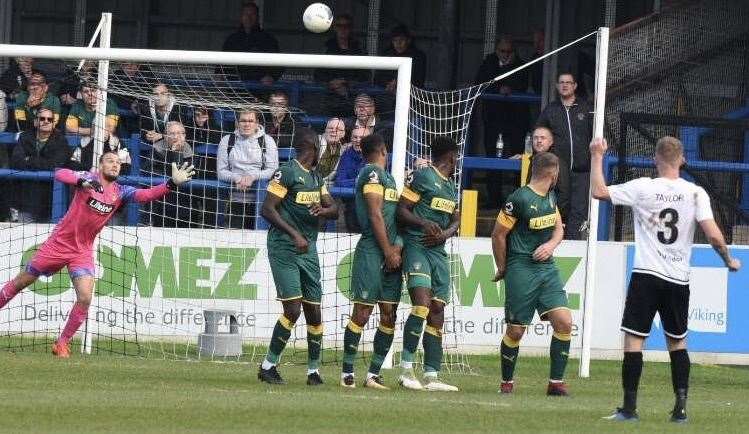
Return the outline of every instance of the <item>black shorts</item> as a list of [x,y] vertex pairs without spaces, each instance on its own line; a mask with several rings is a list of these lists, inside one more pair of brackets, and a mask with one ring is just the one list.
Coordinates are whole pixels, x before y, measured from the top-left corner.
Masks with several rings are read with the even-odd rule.
[[625,304],[621,330],[633,335],[645,337],[649,336],[652,323],[656,312],[660,315],[661,322],[666,336],[676,339],[685,338],[688,332],[687,326],[689,302],[689,285],[676,284],[649,274],[639,273],[632,273]]

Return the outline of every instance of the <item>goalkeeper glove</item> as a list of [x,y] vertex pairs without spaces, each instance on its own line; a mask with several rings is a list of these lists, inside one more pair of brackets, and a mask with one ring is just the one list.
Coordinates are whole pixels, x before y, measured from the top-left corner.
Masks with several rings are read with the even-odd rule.
[[174,189],[179,186],[191,180],[195,173],[195,170],[193,166],[187,162],[185,162],[180,166],[173,162],[172,165],[172,175],[168,182],[169,189]]
[[91,180],[84,178],[78,178],[77,185],[82,188],[90,189],[94,190],[99,193],[103,193],[104,191],[103,187],[99,181],[95,179]]

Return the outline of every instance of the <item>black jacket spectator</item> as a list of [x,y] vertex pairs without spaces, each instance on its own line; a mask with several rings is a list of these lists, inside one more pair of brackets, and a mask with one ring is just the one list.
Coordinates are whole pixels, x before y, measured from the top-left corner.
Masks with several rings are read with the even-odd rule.
[[[485,128],[484,146],[488,156],[496,155],[495,146],[498,134],[503,133],[504,149],[503,158],[508,158],[514,155],[522,153],[524,149],[524,137],[529,127],[530,119],[528,105],[509,102],[482,100]],[[501,64],[496,53],[492,53],[485,58],[476,75],[476,83],[486,82],[523,64],[523,61],[516,53],[509,62]],[[494,84],[487,89],[487,93],[502,94],[509,88],[508,94],[527,91],[528,75],[526,70],[521,70]]]
[[266,133],[272,137],[276,143],[278,148],[292,148],[292,141],[295,125],[295,123],[291,116],[291,114],[287,113],[279,124],[277,124],[271,115],[265,125],[266,129]]
[[[584,228],[588,213],[590,163],[589,144],[592,134],[592,106],[582,98],[575,98],[569,106],[565,106],[562,102],[558,100],[551,103],[545,108],[538,120],[538,125],[547,127],[553,132],[554,144],[551,150],[560,158],[560,168],[557,186],[559,210],[565,223],[565,239],[579,239],[585,237]],[[560,79],[569,80],[570,75],[564,75]]]
[[[326,68],[315,70],[314,77],[315,81],[320,82],[328,82],[334,79],[343,79],[349,82],[365,82],[369,81],[369,71],[364,70],[344,69],[331,69]],[[325,54],[330,55],[347,55],[364,56],[366,54],[360,46],[359,41],[355,39],[350,39],[348,48],[344,49],[339,46],[336,36],[327,40],[325,44]]]
[[[10,161],[10,168],[26,171],[52,171],[58,168],[67,167],[72,152],[65,137],[58,130],[53,130],[51,134],[46,141],[38,140],[36,128],[20,134],[18,142],[13,149]],[[23,189],[15,189],[17,193],[15,203],[17,208],[22,211],[31,213],[36,221],[49,221],[51,210],[52,182],[22,181]]]
[[[204,146],[210,144],[217,146],[222,136],[222,132],[220,127],[212,118],[210,111],[206,110],[202,116],[199,114],[199,110],[195,110],[192,117],[189,118],[185,125],[186,133],[186,139],[200,159],[203,166],[204,174],[204,178],[213,180],[217,179],[216,165],[216,147]],[[203,150],[202,154],[199,149]]]
[[[81,138],[81,144],[74,149],[71,154],[71,158],[68,167],[74,170],[81,171],[89,171],[93,166],[94,142],[91,138]],[[110,136],[103,144],[103,153],[113,152],[119,155],[121,164],[120,175],[129,175],[131,167],[131,158],[126,147],[124,147],[116,136]]]
[[[412,67],[411,84],[418,87],[423,87],[425,81],[427,60],[426,55],[423,51],[411,44],[406,51],[399,53],[391,46],[382,52],[381,56],[394,57],[408,57],[412,58]],[[385,70],[377,70],[374,80],[376,85],[385,86],[391,81],[397,79],[397,71]]]
[[141,138],[144,142],[153,144],[155,141],[148,140],[147,135],[148,131],[153,131],[164,136],[166,129],[166,124],[170,121],[182,121],[183,117],[178,107],[173,105],[169,108],[168,113],[164,114],[157,112],[154,108],[152,104],[140,104],[140,109],[141,115],[139,119],[139,126],[141,133]]
[[[228,36],[223,45],[222,51],[233,52],[254,52],[277,53],[280,51],[278,42],[275,37],[258,26],[254,26],[250,31],[246,31],[241,27],[235,32]],[[284,68],[264,67],[238,66],[237,70],[240,80],[245,81],[258,81],[265,76],[268,75],[272,77],[274,81],[279,79],[283,73]]]
[[539,117],[536,125],[548,127],[553,133],[554,143],[552,150],[569,169],[579,172],[588,172],[590,168],[590,156],[589,145],[592,135],[592,113],[593,109],[590,103],[583,99],[576,98],[574,104],[569,107],[565,106],[558,100],[549,103]]
[[12,59],[9,66],[0,77],[0,88],[6,95],[11,96],[17,91],[26,89],[26,85],[31,73],[31,62],[28,62],[28,68],[26,69],[27,73],[24,73],[23,68],[19,67],[19,63],[16,59]]

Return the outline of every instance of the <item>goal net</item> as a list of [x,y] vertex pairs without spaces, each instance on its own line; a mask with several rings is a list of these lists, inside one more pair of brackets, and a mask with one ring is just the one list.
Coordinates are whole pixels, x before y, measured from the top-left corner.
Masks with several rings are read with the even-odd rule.
[[[88,319],[75,339],[85,351],[184,359],[200,358],[260,361],[281,309],[268,261],[267,224],[260,212],[268,181],[277,167],[295,157],[291,145],[294,133],[305,126],[316,129],[329,154],[346,152],[338,143],[358,147],[351,126],[363,112],[367,133],[379,132],[392,147],[389,168],[400,188],[408,173],[431,159],[429,145],[434,137],[447,134],[460,145],[459,161],[452,179],[462,193],[464,158],[469,152],[471,121],[476,103],[488,89],[494,93],[505,78],[529,68],[529,64],[474,86],[451,91],[430,91],[409,86],[410,69],[399,59],[290,55],[266,55],[135,50],[28,47],[28,54],[49,58],[59,57],[72,71],[84,110],[77,115],[79,132],[69,131],[72,157],[66,166],[88,171],[102,151],[117,151],[123,165],[119,183],[145,189],[164,182],[169,177],[172,163],[188,162],[198,169],[194,181],[151,203],[126,203],[99,236],[95,247],[96,277],[95,293]],[[501,318],[486,308],[504,302],[504,285],[491,282],[494,270],[492,261],[486,271],[462,258],[461,240],[455,237],[445,245],[450,259],[452,302],[446,307],[444,332],[445,370],[470,371],[466,348],[473,345],[463,327],[480,309],[484,328],[489,324],[497,346],[501,338]],[[0,311],[0,341],[5,348],[46,350],[63,327],[76,296],[66,269],[43,278]],[[358,238],[356,222],[344,211],[336,221],[322,222],[317,242],[323,292],[323,362],[340,360],[344,332],[352,307],[349,288],[352,257]],[[297,81],[266,87],[240,81],[240,67],[285,67],[285,77],[309,77],[311,68],[378,68],[398,70],[396,94],[367,95],[368,89],[350,89],[347,111],[325,111],[339,95],[313,96]],[[51,220],[8,223],[1,227],[0,281],[7,281],[23,269],[35,249],[44,242],[69,205],[71,189],[53,180],[51,172],[10,171],[14,183],[31,179],[50,188]],[[306,331],[300,317],[281,362],[306,360]],[[343,210],[353,210],[352,183],[338,183],[330,176],[329,189]],[[396,361],[402,346],[402,328],[411,304],[404,287],[393,344]],[[576,274],[576,294],[571,295],[580,322],[584,271]],[[376,313],[364,329],[363,350],[369,352],[378,321]],[[0,46],[0,55],[23,55],[22,46]],[[461,283],[467,281],[481,286],[482,295],[464,292]],[[106,80],[102,81],[96,61],[110,58]],[[208,334],[225,343],[206,349],[201,344]],[[245,347],[241,357],[226,348],[236,339]],[[345,139],[335,136],[339,123],[348,125]],[[497,301],[480,307],[470,305],[478,298]],[[98,107],[100,121],[95,122],[92,106]],[[592,39],[592,33],[569,45]],[[329,155],[322,151],[321,167]]]
[[[259,89],[240,81],[238,66],[175,62],[111,61],[103,88],[95,55],[82,62],[63,58],[79,100],[59,126],[71,146],[71,157],[62,166],[84,171],[97,167],[97,155],[114,150],[123,164],[118,183],[144,189],[163,183],[171,174],[171,163],[188,162],[197,168],[194,181],[151,203],[126,202],[101,233],[95,246],[96,276],[95,292],[88,318],[75,340],[86,351],[187,359],[207,357],[259,361],[281,310],[268,262],[266,243],[268,224],[259,213],[268,181],[278,167],[293,158],[292,140],[297,129],[310,126],[320,133],[320,141],[334,157],[357,145],[361,134],[380,133],[392,148],[389,169],[401,184],[417,158],[429,158],[428,143],[435,134],[447,134],[463,145],[473,102],[479,93],[454,92],[452,97],[414,90],[412,110],[408,112],[408,77],[400,96],[368,97],[365,90],[354,90],[347,112],[320,113],[327,102],[301,93],[291,84]],[[46,350],[63,328],[76,296],[66,268],[17,295],[0,313],[4,348]],[[338,220],[323,222],[317,241],[323,291],[324,349],[323,361],[339,359],[343,333],[352,307],[349,288],[352,254],[359,236],[356,222],[345,211]],[[10,170],[14,183],[31,176],[51,190],[49,216],[1,226],[4,255],[0,259],[0,280],[7,281],[24,268],[34,251],[46,240],[69,206],[73,189],[53,180],[53,172],[31,174],[24,170]],[[219,312],[218,331],[228,336],[236,332],[244,348],[243,356],[202,349],[198,341],[213,321],[212,312]],[[343,210],[353,211],[352,181],[336,183],[335,163],[325,175],[328,187]],[[306,354],[304,320],[300,318],[284,357],[295,361]],[[377,121],[357,137],[348,124],[357,122],[357,105],[373,112]],[[400,352],[400,331],[410,303],[405,288],[393,348]],[[374,314],[362,339],[364,350],[369,350],[378,319]],[[458,349],[458,340],[448,325],[445,342],[452,354]],[[466,357],[446,360],[446,367],[468,368]],[[306,71],[288,66],[286,75],[302,74]],[[403,60],[396,59],[384,64],[395,69]],[[96,124],[95,108],[99,106],[103,120]],[[347,134],[335,131],[347,124]]]

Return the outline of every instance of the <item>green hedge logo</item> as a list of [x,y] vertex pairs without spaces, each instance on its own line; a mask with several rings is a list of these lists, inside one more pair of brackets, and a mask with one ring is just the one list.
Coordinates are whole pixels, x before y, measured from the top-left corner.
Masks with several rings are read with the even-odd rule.
[[[452,255],[451,265],[457,268],[456,272],[460,281],[458,300],[461,306],[473,306],[477,301],[477,293],[480,293],[480,304],[485,307],[503,307],[505,302],[505,292],[504,281],[496,282],[491,281],[495,274],[494,260],[492,255],[480,254],[474,256],[469,269],[465,270],[463,262],[458,255]],[[338,265],[336,280],[338,291],[349,299],[351,298],[350,287],[352,254],[347,254]],[[576,269],[581,260],[581,257],[556,257],[555,261],[559,270],[562,282],[566,284]],[[580,293],[569,293],[568,296],[570,309],[580,309]],[[403,301],[408,302],[408,295],[404,294]]]

